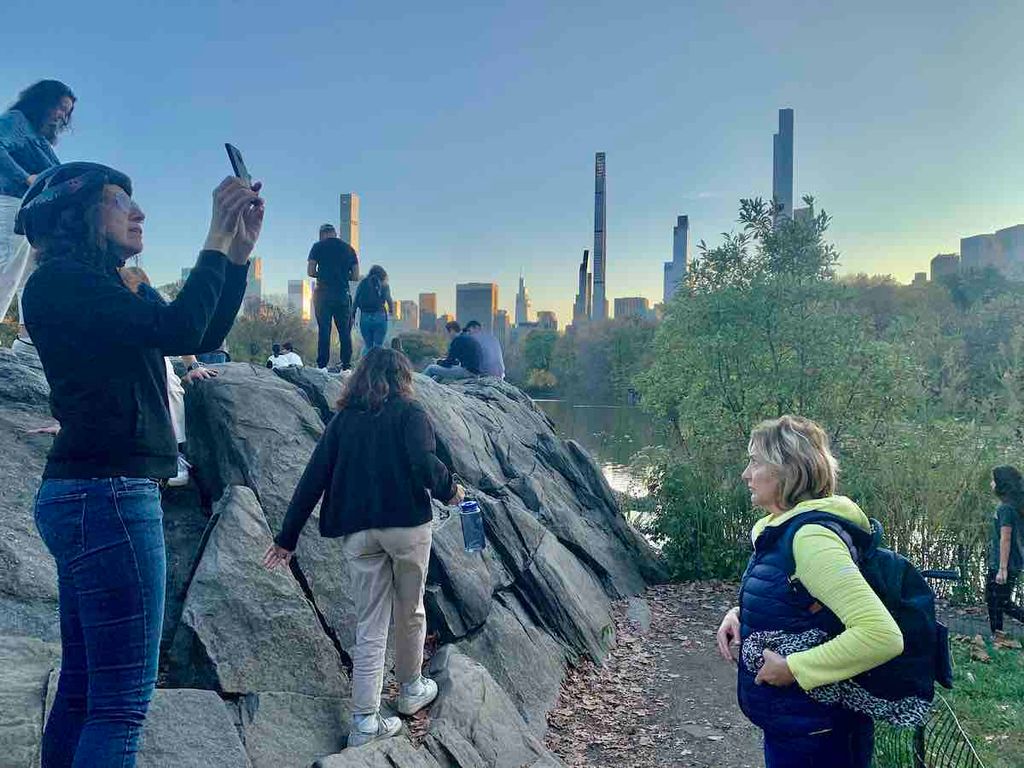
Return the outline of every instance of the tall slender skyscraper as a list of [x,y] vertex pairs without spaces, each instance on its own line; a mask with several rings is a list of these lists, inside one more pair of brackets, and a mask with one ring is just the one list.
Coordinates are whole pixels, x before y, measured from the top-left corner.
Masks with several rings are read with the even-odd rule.
[[339,236],[341,240],[347,243],[358,253],[360,249],[359,232],[359,217],[360,199],[356,193],[343,193],[340,197],[340,221]]
[[591,317],[595,319],[608,319],[608,304],[606,293],[606,170],[605,152],[597,152],[595,159],[595,196],[594,241],[593,294]]
[[778,132],[773,137],[773,199],[779,206],[779,216],[793,217],[793,172],[794,150],[794,113],[792,108],[780,109],[778,113],[779,127]]
[[[677,223],[673,230],[673,250],[672,261],[664,263],[663,302],[667,304],[675,294],[679,287],[686,278],[688,267],[688,216],[680,214],[677,218]],[[616,308],[616,317],[618,317],[618,308]]]
[[585,249],[583,253],[583,258],[579,268],[578,281],[578,292],[575,299],[573,310],[573,326],[589,321],[591,306],[591,276],[589,272],[589,250]]
[[516,326],[530,321],[529,320],[531,303],[529,297],[525,284],[523,275],[521,274],[519,280],[519,285],[516,300],[515,316]]

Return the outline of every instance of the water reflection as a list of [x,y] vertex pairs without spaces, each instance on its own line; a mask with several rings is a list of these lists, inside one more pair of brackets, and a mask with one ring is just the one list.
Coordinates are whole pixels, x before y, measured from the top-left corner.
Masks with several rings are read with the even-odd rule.
[[562,437],[576,440],[593,456],[600,466],[613,491],[638,499],[648,496],[648,490],[639,483],[630,466],[631,459],[638,450],[660,442],[655,424],[648,415],[636,407],[580,404],[562,400],[534,400],[551,419]]

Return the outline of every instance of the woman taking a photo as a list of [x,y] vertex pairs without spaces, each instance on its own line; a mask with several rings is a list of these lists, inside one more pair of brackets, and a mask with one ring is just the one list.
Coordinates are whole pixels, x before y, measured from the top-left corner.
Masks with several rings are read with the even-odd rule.
[[1007,613],[1019,622],[1024,622],[1024,610],[1013,604],[1012,597],[1024,559],[1022,551],[1022,526],[1021,514],[1024,507],[1024,486],[1020,472],[1014,466],[1000,466],[993,469],[991,487],[1000,502],[993,516],[993,526],[989,552],[988,573],[986,594],[991,633],[995,636],[1003,632],[1003,614]]
[[131,179],[112,168],[92,163],[69,163],[42,172],[24,197],[16,225],[38,252],[38,265],[24,291],[25,318],[51,389],[51,409],[61,426],[49,454],[35,505],[35,523],[57,565],[62,651],[60,682],[42,742],[42,768],[128,768],[135,766],[142,728],[156,680],[165,590],[165,555],[158,481],[176,476],[178,451],[169,413],[164,356],[197,353],[217,347],[231,327],[244,294],[249,258],[264,219],[262,199],[236,178],[225,179],[214,192],[212,219],[204,248],[176,300],[166,305],[135,294],[123,283],[118,271],[126,259],[141,252],[144,214],[132,198]]
[[[750,435],[748,465],[741,476],[749,488],[752,504],[768,513],[753,526],[754,553],[743,577],[739,606],[726,613],[716,637],[721,656],[732,661],[732,645],[738,642],[738,694],[742,711],[763,731],[766,768],[868,768],[873,752],[873,721],[869,716],[813,699],[807,692],[819,687],[846,680],[886,662],[903,652],[903,640],[899,627],[860,572],[847,545],[837,532],[823,524],[800,525],[800,516],[817,512],[827,513],[868,534],[871,530],[870,521],[852,500],[835,494],[838,470],[826,433],[815,423],[799,417],[786,416],[760,424]],[[816,646],[783,655],[777,652],[817,631],[830,639]]]
[[383,346],[388,327],[388,316],[394,314],[394,303],[391,294],[386,271],[380,265],[374,265],[357,288],[354,303],[353,318],[357,309],[360,313],[359,329],[364,341],[364,353],[370,349]]
[[269,569],[289,563],[305,523],[321,498],[319,533],[325,537],[339,537],[348,562],[358,621],[352,660],[353,721],[348,744],[358,746],[397,734],[401,727],[400,718],[379,716],[389,622],[394,619],[396,676],[401,687],[397,707],[400,714],[411,715],[430,704],[437,695],[437,684],[421,675],[426,624],[423,596],[432,538],[431,496],[454,505],[463,499],[463,490],[435,453],[435,434],[426,412],[413,398],[411,365],[405,355],[388,348],[370,348],[348,380],[335,416],[325,430],[294,493],[280,532],[266,554],[264,564]]

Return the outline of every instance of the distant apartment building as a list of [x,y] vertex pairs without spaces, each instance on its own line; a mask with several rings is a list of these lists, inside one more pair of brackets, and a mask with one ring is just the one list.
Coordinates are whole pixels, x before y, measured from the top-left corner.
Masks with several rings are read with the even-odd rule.
[[936,282],[947,276],[953,276],[959,273],[961,266],[961,258],[959,254],[938,254],[930,261],[930,278],[932,282]]
[[436,329],[437,317],[437,297],[436,293],[419,293],[419,330],[433,333]]
[[624,297],[614,299],[614,313],[615,319],[633,318],[646,320],[653,318],[653,313],[650,307],[649,300],[644,297]]
[[494,334],[502,348],[506,350],[510,339],[510,332],[511,324],[507,310],[502,309],[497,311],[495,318],[495,323]]
[[262,289],[262,259],[258,257],[252,259],[242,305],[243,312],[248,316],[255,316],[259,312],[262,301],[263,294]]
[[923,285],[927,284],[928,280],[928,273],[924,272],[915,272],[911,285]]
[[419,326],[419,312],[416,302],[409,300],[402,300],[395,303],[396,320],[398,321],[396,327],[402,331],[410,331],[417,330]]
[[287,310],[297,316],[304,322],[309,323],[312,318],[312,280],[308,279],[288,280]]
[[342,193],[340,197],[340,217],[339,238],[350,245],[358,254],[360,249],[359,226],[360,197],[354,193]]
[[463,283],[456,285],[456,318],[460,325],[464,327],[466,323],[475,320],[480,323],[481,327],[488,332],[493,332],[495,316],[497,312],[498,296],[498,286],[494,283]]
[[960,244],[961,268],[966,271],[979,270],[992,267],[998,270],[1006,277],[1013,280],[1024,280],[1024,224],[1002,229],[992,234],[982,234],[961,239]]
[[558,322],[556,313],[552,311],[537,311],[537,326],[542,329],[558,331]]

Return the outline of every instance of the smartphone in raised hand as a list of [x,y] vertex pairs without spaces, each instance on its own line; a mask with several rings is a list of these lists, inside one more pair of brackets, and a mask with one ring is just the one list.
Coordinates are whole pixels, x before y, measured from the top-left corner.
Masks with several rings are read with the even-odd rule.
[[240,152],[236,147],[229,143],[225,143],[225,147],[235,175],[251,188],[252,184],[252,180]]

